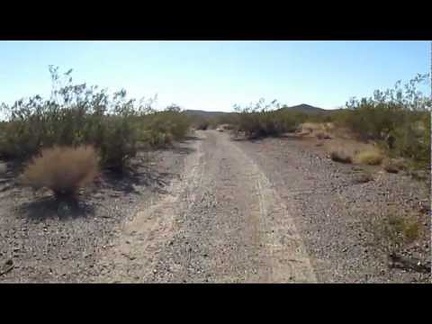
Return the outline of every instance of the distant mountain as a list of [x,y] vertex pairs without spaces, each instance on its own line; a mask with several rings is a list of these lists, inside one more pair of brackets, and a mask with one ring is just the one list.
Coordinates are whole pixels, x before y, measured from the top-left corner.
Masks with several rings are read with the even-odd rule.
[[[341,109],[333,109],[335,110],[325,109],[306,104],[299,104],[291,107],[285,106],[279,109],[282,110],[286,110],[305,113],[310,114],[327,114],[335,112]],[[234,112],[207,111],[199,110],[184,110],[185,113],[190,116],[194,116],[202,118],[211,118],[234,113]]]
[[298,105],[289,107],[284,107],[280,109],[287,109],[287,110],[299,112],[311,114],[319,114],[328,112],[329,110],[324,109],[322,108],[316,107],[306,104],[302,104]]
[[222,116],[227,114],[227,112],[213,111],[194,110],[185,110],[184,113],[190,116],[204,118],[210,118]]

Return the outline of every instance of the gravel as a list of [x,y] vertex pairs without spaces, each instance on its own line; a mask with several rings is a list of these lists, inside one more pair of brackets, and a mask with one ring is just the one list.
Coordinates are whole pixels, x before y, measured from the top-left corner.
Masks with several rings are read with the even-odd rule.
[[[295,217],[295,221],[302,236],[320,282],[430,282],[430,273],[417,272],[406,269],[396,269],[388,267],[388,253],[377,245],[371,230],[376,222],[389,211],[396,212],[400,215],[414,214],[422,225],[422,237],[413,245],[407,246],[400,252],[406,255],[414,255],[430,267],[431,254],[430,245],[430,208],[430,180],[419,182],[404,174],[391,174],[382,172],[377,168],[352,166],[331,161],[322,150],[294,137],[293,138],[268,139],[252,142],[243,141],[238,143],[243,150],[256,161],[281,196],[292,201],[289,207]],[[373,181],[359,181],[358,171],[364,168],[373,175]]]
[[[119,179],[105,173],[102,182],[81,193],[81,203],[73,208],[53,203],[48,193],[17,187],[7,169],[0,176],[0,282],[358,282],[430,282],[430,273],[415,270],[426,268],[416,263],[430,264],[430,182],[414,180],[403,172],[397,174],[382,172],[376,167],[361,167],[333,162],[321,148],[296,138],[267,139],[256,141],[232,141],[225,132],[207,131],[198,133],[198,139],[184,143],[169,151],[159,151],[135,161],[136,175]],[[404,216],[411,215],[421,224],[419,239],[398,249],[397,254],[390,253],[373,232],[380,220],[390,213]],[[414,265],[404,266],[407,260],[416,260]]]
[[163,193],[163,187],[180,173],[185,155],[181,148],[187,144],[182,144],[175,150],[142,154],[134,160],[137,170],[134,176],[119,178],[105,173],[102,183],[81,193],[80,204],[72,209],[65,205],[54,204],[49,192],[34,192],[30,189],[20,187],[14,184],[13,178],[0,176],[0,266],[11,260],[14,266],[12,270],[0,275],[0,282],[12,282],[23,283],[38,282],[42,283],[51,282],[85,282],[89,276],[97,275],[94,266],[100,253],[109,247],[113,238],[124,221],[136,213],[143,201],[155,199]]

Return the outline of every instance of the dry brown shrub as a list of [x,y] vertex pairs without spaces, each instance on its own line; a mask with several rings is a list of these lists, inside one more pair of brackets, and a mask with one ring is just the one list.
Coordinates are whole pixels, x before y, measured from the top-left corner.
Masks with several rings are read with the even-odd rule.
[[45,188],[51,189],[56,197],[71,196],[75,196],[79,188],[81,188],[91,183],[98,173],[98,155],[92,146],[81,146],[79,147],[56,147],[43,149],[39,155],[33,158],[31,162],[26,167],[22,175],[22,179],[23,183],[36,189]]

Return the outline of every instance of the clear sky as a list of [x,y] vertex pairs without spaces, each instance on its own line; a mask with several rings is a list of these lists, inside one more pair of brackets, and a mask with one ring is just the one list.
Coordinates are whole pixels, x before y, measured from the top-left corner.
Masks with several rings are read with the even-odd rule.
[[[125,88],[129,96],[136,98],[158,96],[157,109],[175,103],[186,109],[230,111],[235,103],[242,105],[257,101],[262,97],[269,101],[276,99],[282,104],[293,105],[304,103],[328,109],[336,108],[343,105],[351,97],[370,96],[374,90],[392,88],[397,80],[408,81],[418,73],[429,73],[431,68],[431,43],[422,41],[253,41],[78,41],[0,41],[0,102],[12,103],[19,98],[37,94],[49,96],[51,84],[48,68],[49,64],[57,66],[64,72],[73,68],[72,78],[77,82],[84,82],[113,90]],[[430,86],[424,86],[425,93],[430,95]]]

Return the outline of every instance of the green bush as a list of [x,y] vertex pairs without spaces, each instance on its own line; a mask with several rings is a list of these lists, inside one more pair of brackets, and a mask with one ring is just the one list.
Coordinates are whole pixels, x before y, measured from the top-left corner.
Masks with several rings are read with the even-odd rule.
[[173,143],[173,141],[180,141],[185,139],[188,135],[191,124],[190,118],[176,106],[174,105],[168,107],[163,111],[152,111],[143,117],[142,116],[140,141],[150,148],[158,148],[165,147]]
[[234,106],[237,113],[233,121],[234,126],[237,132],[243,132],[247,138],[256,138],[272,136],[279,136],[285,133],[295,131],[300,124],[306,120],[306,115],[298,112],[292,112],[285,108],[279,109],[279,104],[277,104],[275,100],[269,105],[264,105],[264,101],[262,98],[254,107],[250,106],[251,107],[242,108],[238,106]]
[[430,166],[430,119],[431,99],[416,90],[416,85],[427,80],[427,75],[419,75],[404,86],[404,91],[400,87],[400,82],[396,83],[395,89],[385,91],[375,91],[374,96],[370,98],[364,98],[360,100],[352,99],[347,105],[347,109],[335,113],[332,118],[337,125],[349,128],[359,139],[367,141],[371,140],[377,142],[387,151],[390,156],[398,156],[407,158],[412,160],[416,167]]
[[148,148],[158,147],[161,143],[165,143],[183,139],[187,134],[189,127],[189,122],[186,116],[176,106],[168,107],[164,112],[156,112],[152,110],[149,103],[136,105],[135,100],[126,100],[126,90],[118,91],[111,96],[104,90],[94,86],[89,87],[85,84],[74,85],[70,76],[71,70],[64,74],[66,81],[60,78],[57,68],[49,67],[53,83],[52,94],[50,100],[45,100],[38,96],[16,101],[14,105],[10,106],[2,104],[2,108],[7,116],[7,121],[2,123],[0,127],[0,156],[20,161],[24,161],[38,153],[42,149],[58,145],[65,146],[93,145],[100,153],[101,163],[104,168],[109,168],[120,171],[124,169],[130,159],[136,155],[139,142],[144,142]]

